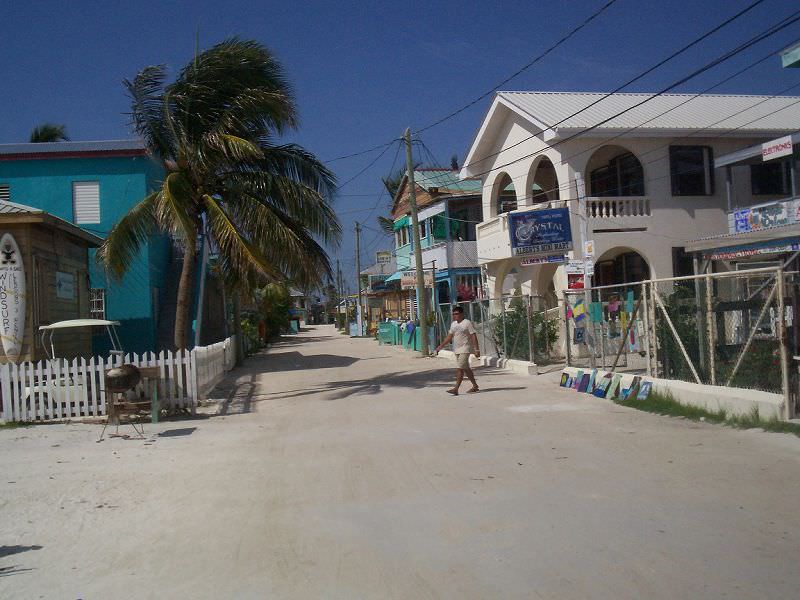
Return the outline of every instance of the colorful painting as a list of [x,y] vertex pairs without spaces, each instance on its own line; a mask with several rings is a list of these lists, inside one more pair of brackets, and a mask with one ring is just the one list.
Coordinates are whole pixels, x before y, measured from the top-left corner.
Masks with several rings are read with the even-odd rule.
[[652,388],[652,381],[645,381],[641,383],[638,394],[637,393],[636,399],[641,401],[646,400],[649,395]]
[[622,375],[618,374],[614,374],[609,387],[606,397],[613,400],[617,400],[621,398],[620,392],[621,388],[621,383]]
[[579,385],[583,375],[583,370],[578,370],[575,377],[573,381],[572,388],[577,389]]
[[560,386],[562,387],[566,387],[568,382],[570,378],[568,373],[564,372],[563,372],[561,377]]
[[599,398],[604,398],[611,382],[612,375],[609,373],[607,373],[599,380],[593,392],[592,391],[593,395]]
[[591,371],[589,383],[586,390],[588,393],[592,393],[594,391],[596,382],[596,378],[598,370],[596,368]]
[[584,373],[577,388],[578,392],[585,393],[588,387],[591,375],[588,373]]

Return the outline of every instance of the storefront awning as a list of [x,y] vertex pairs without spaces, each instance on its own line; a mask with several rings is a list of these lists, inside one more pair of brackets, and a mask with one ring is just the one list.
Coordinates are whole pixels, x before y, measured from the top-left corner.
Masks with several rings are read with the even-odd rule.
[[393,281],[398,281],[401,279],[402,273],[401,271],[397,271],[385,279],[386,283]]
[[394,222],[393,229],[396,231],[403,228],[404,227],[408,226],[409,222],[409,217],[407,216],[403,216],[403,217]]

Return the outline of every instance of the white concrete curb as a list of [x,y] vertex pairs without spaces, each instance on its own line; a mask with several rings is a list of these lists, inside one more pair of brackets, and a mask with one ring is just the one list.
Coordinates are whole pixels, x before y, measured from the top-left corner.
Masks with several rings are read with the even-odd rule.
[[[484,356],[477,358],[472,354],[470,357],[470,366],[487,366],[504,369],[523,375],[538,375],[538,368],[536,364],[525,361]],[[451,362],[455,360],[453,352],[448,350],[441,350],[436,357],[450,360]]]
[[[717,411],[724,409],[729,413],[737,415],[746,415],[751,413],[754,407],[758,407],[760,417],[767,420],[775,417],[782,421],[784,400],[782,395],[763,391],[721,386],[714,386],[681,381],[642,376],[643,380],[652,381],[654,391],[669,394],[677,401],[684,405],[704,408],[710,411]],[[628,387],[633,379],[634,374],[622,374],[622,387]],[[579,369],[575,367],[565,367],[563,371],[574,377]],[[610,371],[598,370],[598,379]]]

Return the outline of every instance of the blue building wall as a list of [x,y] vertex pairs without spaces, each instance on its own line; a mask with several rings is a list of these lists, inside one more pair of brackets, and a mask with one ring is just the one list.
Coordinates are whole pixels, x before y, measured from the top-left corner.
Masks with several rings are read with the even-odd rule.
[[[72,183],[82,181],[98,181],[100,197],[100,223],[80,225],[85,230],[104,238],[114,225],[137,203],[159,185],[162,175],[161,167],[147,156],[113,157],[95,156],[82,158],[55,158],[0,161],[0,183],[10,185],[10,201],[39,208],[74,223]],[[121,322],[119,333],[125,351],[141,352],[155,349],[157,317],[154,299],[162,288],[170,254],[170,245],[163,238],[153,240],[140,251],[121,280],[111,282],[95,260],[95,251],[90,251],[90,287],[106,289],[106,317]],[[95,352],[102,352],[107,349],[106,338],[98,338]]]

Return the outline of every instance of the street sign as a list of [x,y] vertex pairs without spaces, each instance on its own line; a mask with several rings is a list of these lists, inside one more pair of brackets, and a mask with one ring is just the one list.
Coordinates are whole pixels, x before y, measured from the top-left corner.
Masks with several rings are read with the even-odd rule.
[[569,212],[567,208],[541,209],[509,213],[509,223],[510,243],[513,255],[518,256],[545,254],[564,253],[573,249]]
[[520,266],[527,266],[543,264],[558,264],[567,262],[567,257],[562,254],[554,254],[552,255],[543,255],[526,257],[520,258]]
[[585,271],[585,261],[581,259],[573,259],[568,261],[565,267],[565,270],[568,275],[575,275],[579,274],[583,275]]
[[390,263],[392,254],[390,251],[377,251],[376,254],[376,263],[380,265],[385,265]]
[[[403,271],[401,275],[401,288],[405,290],[410,289],[416,289],[416,270],[410,270],[408,271]],[[432,270],[424,270],[424,284],[426,288],[433,286],[433,274]]]

